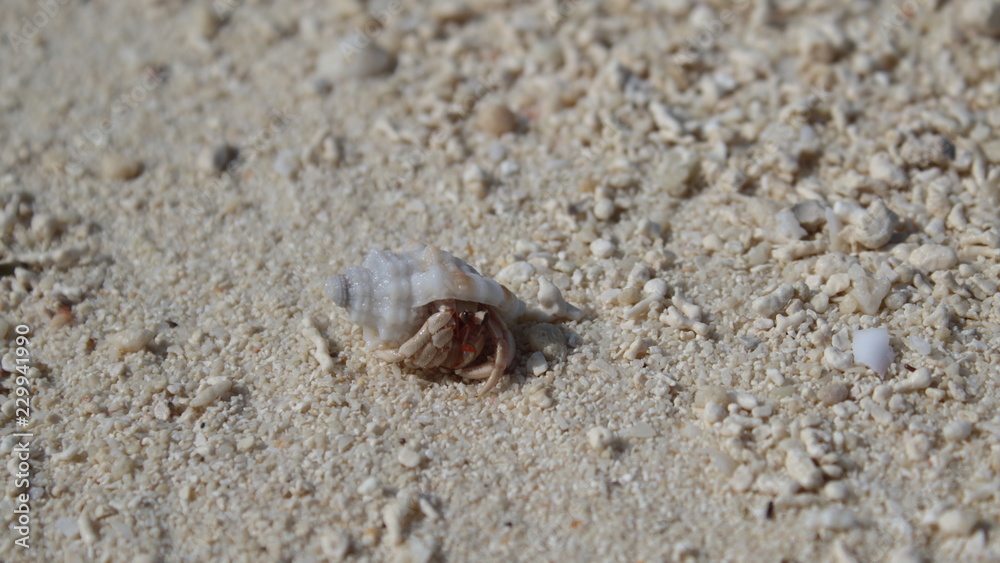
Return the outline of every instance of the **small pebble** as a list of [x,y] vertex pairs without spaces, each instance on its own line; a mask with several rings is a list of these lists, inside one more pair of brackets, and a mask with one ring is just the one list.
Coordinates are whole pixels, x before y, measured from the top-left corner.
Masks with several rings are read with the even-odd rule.
[[545,277],[540,277],[537,298],[542,311],[550,315],[556,319],[565,320],[578,320],[582,319],[584,315],[583,311],[565,301],[561,294],[560,290]]
[[854,360],[869,367],[880,376],[884,376],[894,357],[894,353],[891,347],[888,330],[884,328],[874,328],[855,331],[853,335],[853,352]]
[[651,425],[643,421],[638,421],[630,428],[627,431],[628,436],[632,438],[650,438],[656,436],[656,431]]
[[932,371],[928,368],[924,367],[918,369],[910,374],[906,379],[897,383],[893,389],[897,392],[907,392],[918,391],[926,389],[932,384]]
[[603,197],[598,199],[595,203],[593,212],[595,217],[599,220],[605,221],[609,219],[614,215],[615,209],[615,203],[609,198]]
[[1000,38],[1000,1],[994,0],[969,0],[961,3],[959,18],[961,22],[967,28],[985,35]]
[[436,23],[443,25],[451,23],[460,24],[464,24],[475,16],[475,11],[465,2],[458,0],[442,0],[428,5],[430,16]]
[[950,442],[956,442],[964,440],[970,436],[973,428],[971,423],[969,421],[961,420],[957,420],[949,423],[942,429],[942,434],[945,439]]
[[785,467],[790,477],[798,483],[804,490],[813,490],[818,488],[823,482],[823,474],[804,450],[794,449],[786,453]]
[[714,401],[709,401],[705,403],[702,416],[704,421],[710,424],[721,422],[728,414],[725,408],[720,404]]
[[612,444],[613,436],[610,430],[600,426],[589,429],[587,433],[587,438],[588,442],[593,449],[597,451],[602,451],[606,449]]
[[775,215],[776,225],[776,231],[785,241],[796,241],[805,237],[808,233],[800,224],[795,214],[790,210],[786,210],[780,212]]
[[47,242],[52,240],[59,232],[62,227],[61,222],[58,218],[50,214],[44,213],[38,213],[32,216],[30,226],[32,234],[37,241]]
[[420,496],[418,499],[418,507],[423,515],[431,521],[435,521],[441,518],[441,514],[434,506],[429,499],[424,496]]
[[488,193],[488,189],[490,182],[489,174],[481,167],[475,164],[470,163],[464,171],[462,177],[463,185],[466,191],[478,199],[484,199]]
[[980,520],[979,516],[974,512],[967,509],[958,508],[949,510],[939,517],[937,524],[942,534],[952,536],[967,536],[976,528]]
[[239,152],[236,147],[226,144],[222,144],[214,147],[206,147],[199,153],[197,161],[197,167],[201,170],[208,173],[218,175],[225,171],[229,166],[238,156]]
[[136,352],[144,348],[155,336],[154,332],[147,329],[134,328],[123,330],[108,337],[108,341],[119,350],[122,354]]
[[535,267],[530,263],[526,261],[517,261],[510,264],[499,271],[495,277],[496,280],[507,285],[512,289],[515,290],[528,281],[535,275]]
[[784,284],[769,294],[758,298],[752,302],[751,307],[760,315],[764,317],[772,317],[786,306],[791,298],[794,294],[794,287],[790,284]]
[[820,201],[816,200],[807,200],[799,203],[792,206],[791,210],[799,225],[810,232],[815,232],[821,228],[826,222],[826,209]]
[[275,158],[274,165],[274,171],[284,178],[295,179],[301,167],[301,163],[298,151],[287,149],[279,152]]
[[217,34],[219,29],[223,23],[222,19],[215,9],[211,8],[208,4],[197,4],[195,7],[195,24],[194,28],[197,32],[199,36],[207,40],[213,39]]
[[367,496],[377,491],[382,487],[377,477],[373,476],[370,476],[363,480],[358,489],[358,493]]
[[930,451],[930,440],[925,434],[913,434],[907,433],[903,439],[904,451],[908,458],[914,461],[920,461],[925,460]]
[[408,498],[398,498],[385,506],[381,511],[383,522],[387,531],[386,540],[392,545],[397,545],[403,542],[404,530],[409,519],[411,508]]
[[616,245],[612,242],[602,238],[598,238],[590,244],[590,251],[598,258],[609,258],[616,252]]
[[502,104],[488,104],[481,108],[477,115],[476,121],[479,128],[496,136],[500,136],[506,133],[512,132],[517,129],[517,117],[508,107]]
[[863,313],[871,315],[878,313],[886,297],[891,289],[892,283],[887,279],[877,276],[869,276],[862,266],[855,264],[850,267],[848,274],[852,282],[853,289],[850,293],[858,307]]
[[831,481],[824,486],[822,492],[825,497],[831,500],[838,501],[844,501],[849,497],[850,493],[849,487],[844,483],[840,481]]
[[190,402],[189,407],[196,408],[204,407],[209,405],[230,391],[232,387],[232,382],[228,379],[217,382],[198,393],[194,399]]
[[836,531],[844,531],[858,526],[859,522],[856,516],[850,510],[836,506],[832,506],[823,510],[819,514],[816,519],[815,523],[817,527]]
[[908,259],[910,264],[919,269],[929,272],[952,269],[958,263],[958,256],[954,249],[947,246],[935,244],[924,244],[911,252]]
[[654,278],[645,283],[643,287],[643,292],[648,296],[662,298],[666,296],[669,290],[669,286],[665,280],[658,278]]
[[92,545],[98,541],[98,532],[97,527],[93,520],[84,513],[77,518],[77,524],[80,535],[85,544]]
[[101,174],[105,179],[114,180],[131,180],[137,177],[143,172],[144,166],[142,162],[138,160],[129,158],[118,154],[111,154],[102,158],[100,166]]
[[665,155],[661,166],[658,170],[657,183],[662,191],[675,198],[683,198],[689,195],[691,191],[692,179],[698,171],[699,163],[699,158],[695,152],[689,149],[679,147],[669,151]]
[[[377,45],[370,43],[361,47],[362,39],[357,35],[353,35],[342,41],[340,47],[326,52],[317,59],[317,74],[334,82],[345,79],[359,79],[375,77],[392,73],[395,69],[397,60],[395,56]],[[345,44],[347,49],[342,48]]]
[[55,528],[62,533],[64,538],[71,539],[77,536],[80,532],[77,521],[69,517],[62,517],[55,520]]
[[536,377],[544,374],[548,368],[548,364],[543,353],[539,351],[535,351],[529,356],[526,362],[526,366]]
[[818,399],[826,405],[831,406],[842,402],[849,397],[849,389],[844,383],[830,383],[820,388],[817,394]]
[[418,563],[430,563],[438,551],[437,543],[434,538],[418,537],[413,536],[408,538],[394,549],[392,560],[397,562]]
[[923,356],[929,356],[932,351],[932,345],[925,339],[916,335],[911,335],[907,341],[910,347],[917,353]]
[[419,466],[422,460],[421,455],[416,451],[408,447],[403,447],[398,450],[397,457],[400,464],[408,468],[415,468]]
[[884,182],[891,187],[897,189],[905,187],[908,181],[907,173],[900,167],[894,164],[888,154],[884,152],[873,154],[869,161],[869,174],[875,179]]
[[567,353],[567,341],[565,336],[559,328],[549,323],[538,323],[531,326],[525,331],[528,343],[530,349],[542,352],[547,360],[551,361],[564,358]]
[[887,244],[890,240],[899,222],[899,217],[886,206],[882,200],[878,199],[870,205],[866,214],[862,216],[854,235],[855,241],[870,249],[878,249]]

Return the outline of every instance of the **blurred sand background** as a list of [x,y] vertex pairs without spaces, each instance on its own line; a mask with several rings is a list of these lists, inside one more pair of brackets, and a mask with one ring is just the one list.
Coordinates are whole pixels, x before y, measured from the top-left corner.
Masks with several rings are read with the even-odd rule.
[[[10,475],[3,480],[3,561],[982,561],[999,560],[1000,422],[997,387],[1000,166],[1000,1],[570,1],[566,2],[154,0],[133,2],[42,0],[0,4],[0,452]],[[558,307],[513,325],[519,356],[497,391],[478,398],[477,383],[446,374],[419,374],[379,361],[365,350],[360,330],[322,294],[325,278],[361,261],[370,248],[400,249],[413,239],[440,246],[511,288],[534,310],[549,282],[586,314],[576,321]],[[857,329],[887,328],[893,360],[882,376],[852,356]],[[32,398],[29,416],[18,411],[19,392]],[[29,472],[17,478],[26,440]]]

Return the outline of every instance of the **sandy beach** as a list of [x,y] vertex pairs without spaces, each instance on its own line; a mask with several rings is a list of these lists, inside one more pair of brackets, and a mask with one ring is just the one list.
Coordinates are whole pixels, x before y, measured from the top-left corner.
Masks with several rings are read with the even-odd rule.
[[[0,457],[7,469],[0,504],[2,561],[625,561],[890,561],[1000,561],[1000,369],[1000,1],[620,0],[490,1],[37,0],[0,5]],[[526,312],[502,322],[514,339],[511,364],[493,390],[453,369],[417,369],[384,353],[406,349],[399,340],[377,348],[323,285],[377,249],[399,254],[416,242],[442,249],[524,302]],[[469,369],[496,362],[498,342],[497,311],[479,299],[442,346],[474,354]],[[424,319],[434,311],[417,301],[390,310]],[[435,299],[470,299],[451,286]],[[410,291],[410,273],[387,278]]]

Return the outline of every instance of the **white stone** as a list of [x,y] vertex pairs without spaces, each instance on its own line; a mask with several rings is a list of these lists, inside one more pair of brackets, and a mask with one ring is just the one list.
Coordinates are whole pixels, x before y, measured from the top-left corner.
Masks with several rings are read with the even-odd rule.
[[923,356],[928,356],[931,354],[932,350],[931,344],[925,339],[916,335],[911,335],[907,341],[911,349]]
[[131,353],[136,352],[142,349],[156,336],[152,330],[137,328],[123,330],[108,337],[108,341],[122,353]]
[[771,293],[756,299],[752,302],[751,307],[760,315],[766,317],[773,317],[776,313],[784,308],[794,294],[794,287],[790,284],[784,284],[776,289]]
[[900,167],[894,164],[888,154],[884,152],[880,152],[871,156],[869,160],[869,174],[875,179],[884,182],[893,188],[899,189],[905,187],[908,181],[907,173]]
[[415,468],[419,466],[422,460],[421,454],[409,447],[401,447],[397,453],[397,458],[400,464],[408,468]]
[[632,427],[627,430],[627,435],[632,438],[648,438],[656,436],[656,431],[651,425],[643,421],[637,421]]
[[967,0],[960,4],[961,8],[959,15],[960,22],[967,28],[987,36],[1000,37],[1000,1],[994,0]]
[[600,220],[605,221],[609,219],[614,215],[615,209],[615,203],[609,198],[603,197],[598,199],[595,203],[593,212],[595,217]]
[[669,288],[666,281],[660,278],[652,278],[644,284],[643,290],[647,295],[662,298],[666,296],[669,290]]
[[792,210],[786,210],[780,212],[775,215],[776,225],[776,232],[784,241],[796,241],[801,239],[809,233],[801,226]]
[[198,393],[194,399],[190,402],[189,406],[193,408],[198,408],[207,406],[214,402],[232,389],[232,382],[228,380],[222,380],[210,386]]
[[804,490],[813,490],[819,487],[823,481],[823,474],[804,450],[796,449],[792,449],[786,454],[785,467],[790,477],[798,483]]
[[850,294],[855,300],[859,308],[863,313],[871,315],[877,314],[891,288],[891,281],[877,276],[869,276],[860,265],[855,264],[850,267],[848,274],[852,281],[853,288]]
[[844,483],[840,481],[831,481],[824,486],[822,492],[825,498],[836,501],[841,501],[845,500],[849,497],[850,493],[849,487]]
[[831,506],[821,511],[816,517],[814,522],[816,527],[826,529],[837,531],[844,531],[858,526],[859,522],[855,515],[847,509],[835,506]]
[[825,364],[840,371],[847,371],[854,362],[853,354],[845,352],[834,346],[829,346],[824,352],[823,360]]
[[599,426],[589,429],[586,435],[588,442],[592,448],[598,451],[601,451],[607,448],[611,445],[613,438],[611,431],[604,427]]
[[462,176],[463,183],[466,188],[472,190],[479,190],[489,183],[489,176],[483,168],[475,164],[470,163],[466,167]]
[[637,337],[629,346],[623,355],[626,360],[632,361],[644,356],[650,347],[655,342],[650,339],[642,337]]
[[543,353],[539,351],[534,351],[528,358],[526,362],[526,366],[536,377],[544,374],[548,368],[548,364]]
[[881,376],[884,376],[893,359],[893,351],[889,344],[889,337],[888,330],[884,328],[874,328],[855,331],[853,335],[853,353],[855,361],[864,364]]
[[55,528],[60,531],[66,539],[74,539],[80,532],[78,524],[72,517],[61,517],[55,520]]
[[390,545],[397,545],[403,542],[403,533],[411,511],[410,499],[404,496],[404,498],[399,498],[385,506],[381,511],[383,522],[385,525],[387,533],[387,540]]
[[720,422],[726,417],[727,413],[726,409],[721,405],[714,401],[708,401],[704,406],[702,418],[709,424]]
[[578,320],[582,319],[584,315],[583,311],[565,301],[561,294],[560,290],[545,277],[539,278],[539,287],[537,297],[541,310],[546,313],[557,319],[570,320]]
[[932,384],[932,371],[928,368],[924,367],[918,369],[910,374],[905,380],[897,382],[894,388],[895,392],[909,392],[927,389]]
[[905,452],[908,458],[914,461],[920,461],[925,460],[930,450],[930,443],[929,439],[926,435],[918,433],[915,434],[907,433],[904,437],[903,443]]
[[[358,33],[343,39],[340,45],[325,52],[318,58],[316,66],[318,75],[331,80],[335,82],[342,79],[371,77],[391,72],[395,68],[396,60],[394,56],[375,44],[369,44],[361,49],[356,47],[363,38]],[[343,50],[344,45],[349,47]]]
[[369,476],[360,484],[358,489],[358,493],[362,495],[368,495],[373,493],[377,491],[382,487],[377,477],[373,476]]
[[870,205],[867,211],[860,219],[854,231],[854,240],[860,244],[870,249],[878,249],[888,243],[899,222],[899,218],[895,213],[888,209],[882,200],[878,199]]
[[85,514],[81,514],[77,520],[77,524],[80,535],[85,544],[92,545],[97,542],[99,538],[97,526],[89,516]]
[[922,270],[930,272],[951,269],[958,263],[958,256],[954,249],[947,246],[935,244],[924,244],[911,252],[908,260],[911,265]]
[[601,238],[599,238],[590,243],[590,251],[598,258],[609,258],[616,252],[616,245],[611,241]]
[[279,152],[275,158],[273,166],[276,173],[285,178],[294,179],[301,167],[301,162],[299,158],[298,152],[292,149],[287,149]]
[[949,510],[940,516],[937,524],[942,534],[954,536],[967,536],[974,530],[979,523],[980,519],[976,513],[967,509],[958,508]]
[[950,442],[955,442],[964,440],[970,436],[973,428],[971,422],[964,420],[957,420],[949,423],[942,429],[942,434],[945,439]]
[[393,552],[393,561],[412,563],[429,563],[437,550],[436,543],[433,538],[428,538],[408,537],[406,541],[397,546]]
[[535,273],[535,267],[530,263],[526,261],[516,261],[501,269],[497,274],[495,279],[500,282],[512,287],[516,289],[533,277]]

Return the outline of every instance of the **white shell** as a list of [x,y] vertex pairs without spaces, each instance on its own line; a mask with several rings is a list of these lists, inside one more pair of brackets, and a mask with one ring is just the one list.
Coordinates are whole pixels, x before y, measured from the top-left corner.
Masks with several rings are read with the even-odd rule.
[[351,321],[362,326],[370,347],[384,342],[397,343],[410,338],[425,321],[428,314],[424,306],[434,301],[451,299],[475,302],[491,306],[509,323],[524,313],[525,304],[499,283],[481,275],[465,262],[435,247],[416,244],[411,250],[398,254],[383,250],[371,250],[362,263],[328,279],[325,285],[327,295],[338,305],[348,310]]

